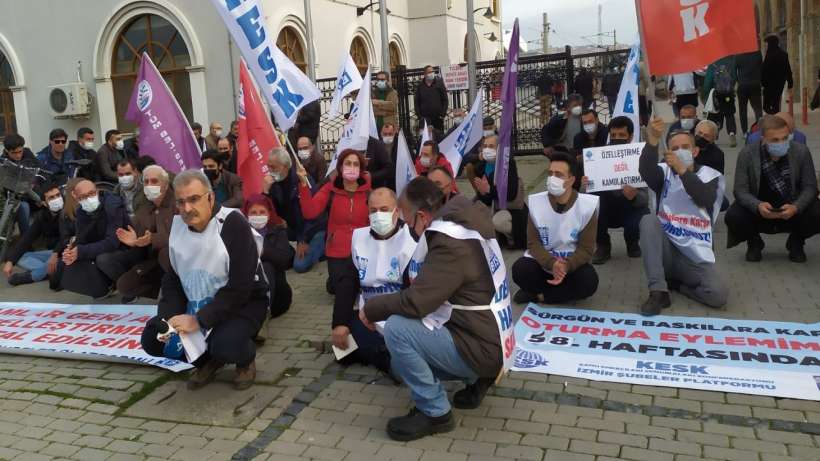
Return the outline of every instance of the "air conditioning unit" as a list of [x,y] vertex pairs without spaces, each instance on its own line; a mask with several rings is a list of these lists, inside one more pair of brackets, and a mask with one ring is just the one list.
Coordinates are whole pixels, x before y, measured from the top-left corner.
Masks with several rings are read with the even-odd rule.
[[73,82],[50,87],[49,102],[53,116],[58,119],[63,118],[67,118],[84,117],[90,115],[91,103],[91,99],[85,83],[81,82]]

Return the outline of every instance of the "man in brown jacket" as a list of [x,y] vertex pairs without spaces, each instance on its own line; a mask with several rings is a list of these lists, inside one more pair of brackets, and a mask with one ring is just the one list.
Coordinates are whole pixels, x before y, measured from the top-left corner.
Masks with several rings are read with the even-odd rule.
[[144,260],[136,264],[116,280],[118,291],[122,294],[124,303],[130,302],[141,296],[157,298],[164,273],[170,270],[170,263],[168,253],[168,241],[173,218],[177,211],[174,201],[174,193],[170,186],[170,175],[159,165],[152,165],[145,168],[142,178],[147,202],[137,208],[133,221],[134,227],[117,230],[117,236],[120,242],[131,249],[142,249]]
[[372,103],[378,131],[380,132],[385,123],[390,123],[398,127],[398,118],[397,114],[398,108],[398,94],[396,90],[391,87],[387,73],[382,71],[376,74],[375,79],[375,87],[372,93]]
[[444,204],[442,192],[428,178],[420,177],[410,182],[403,192],[399,205],[403,218],[414,235],[426,240],[428,252],[418,275],[409,287],[397,293],[377,297],[369,300],[360,312],[360,318],[365,325],[386,320],[384,331],[386,345],[391,355],[391,369],[410,389],[415,406],[407,416],[391,418],[386,430],[394,440],[409,441],[435,433],[451,431],[454,427],[451,406],[440,380],[464,380],[468,385],[453,397],[456,408],[476,408],[502,367],[502,349],[497,325],[491,310],[453,309],[448,321],[442,325],[426,317],[448,302],[455,306],[488,306],[495,293],[493,279],[479,240],[458,240],[440,232],[423,233],[436,220],[449,221],[464,228],[477,232],[485,239],[493,239],[495,232],[486,206],[457,195]]

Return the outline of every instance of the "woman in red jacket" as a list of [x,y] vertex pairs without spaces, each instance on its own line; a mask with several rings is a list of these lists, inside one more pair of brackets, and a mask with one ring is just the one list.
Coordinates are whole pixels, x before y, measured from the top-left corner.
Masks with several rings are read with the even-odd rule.
[[[433,141],[427,141],[422,146],[418,156],[415,162],[415,167],[416,171],[419,176],[426,176],[429,170],[435,166],[439,166],[445,168],[449,172],[451,177],[455,177],[452,166],[446,157],[439,152],[438,144]],[[457,193],[458,191],[454,180],[453,183],[453,191]]]
[[301,209],[305,219],[314,219],[329,208],[326,248],[326,253],[330,283],[335,295],[332,328],[332,336],[333,344],[342,349],[347,349],[350,319],[355,301],[359,291],[359,280],[358,273],[351,259],[351,242],[354,229],[369,226],[369,213],[367,200],[371,187],[370,179],[364,158],[358,151],[348,149],[341,152],[336,165],[336,177],[322,186],[315,195],[311,195],[306,172],[302,166],[297,163],[297,174],[300,180],[299,192]]

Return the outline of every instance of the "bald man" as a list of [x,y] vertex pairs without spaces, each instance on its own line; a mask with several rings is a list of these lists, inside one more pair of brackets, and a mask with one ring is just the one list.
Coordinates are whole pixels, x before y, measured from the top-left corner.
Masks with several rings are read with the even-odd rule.
[[[791,135],[790,140],[797,143],[805,145],[807,144],[807,139],[805,134],[799,130],[796,130],[794,118],[787,112],[779,112],[773,115],[785,121],[789,129]],[[751,131],[747,137],[746,144],[752,144],[762,140],[762,134],[758,123],[756,131],[752,132]]]
[[355,312],[370,299],[381,295],[395,293],[409,285],[408,279],[405,273],[417,244],[407,225],[400,220],[395,192],[387,188],[378,188],[372,192],[368,200],[370,227],[355,229],[352,237],[351,256],[359,274],[360,296],[353,312],[334,312],[332,338],[335,346],[345,350],[349,344],[349,335],[353,336],[358,348],[347,361],[354,361],[375,366],[386,373],[390,370],[390,359],[386,349],[382,335],[366,328],[361,322]]
[[723,174],[725,169],[725,154],[715,143],[719,131],[716,123],[710,120],[704,120],[697,124],[695,128],[695,135],[696,145],[700,148],[700,153],[695,159],[695,164],[707,166],[714,169]]

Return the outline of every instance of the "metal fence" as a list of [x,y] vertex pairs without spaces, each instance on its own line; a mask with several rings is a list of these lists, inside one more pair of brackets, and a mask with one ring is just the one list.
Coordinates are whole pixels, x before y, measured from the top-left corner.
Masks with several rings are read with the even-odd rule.
[[[535,154],[542,152],[540,132],[555,107],[557,100],[575,91],[575,79],[582,68],[590,71],[595,79],[600,83],[602,75],[614,68],[622,68],[626,62],[629,50],[617,50],[577,55],[573,55],[570,47],[566,47],[565,52],[521,57],[518,64],[517,107],[514,120],[512,149],[515,155]],[[409,69],[401,65],[391,74],[392,84],[399,94],[399,121],[410,145],[415,145],[418,118],[415,112],[414,94],[424,75],[424,68]],[[500,96],[505,64],[505,60],[477,62],[476,84],[483,93],[484,101],[483,115],[500,121],[502,110]],[[343,116],[330,116],[329,111],[336,83],[335,78],[317,80],[317,84],[322,93],[321,105],[322,115],[320,127],[322,147],[326,157],[330,157],[344,128],[345,120]],[[449,91],[450,107],[444,121],[446,130],[452,126],[452,113],[454,108],[469,109],[468,93],[464,91]],[[541,97],[544,79],[547,75],[555,82],[560,83],[563,87],[551,103]],[[606,98],[599,93],[595,103],[602,122],[608,121],[610,114]],[[342,100],[341,113],[346,113],[354,101],[349,97]]]

